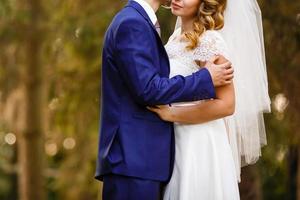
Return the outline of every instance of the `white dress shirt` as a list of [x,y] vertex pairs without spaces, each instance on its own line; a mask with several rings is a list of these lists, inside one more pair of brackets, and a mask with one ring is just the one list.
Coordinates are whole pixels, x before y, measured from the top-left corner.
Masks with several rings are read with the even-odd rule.
[[143,7],[143,8],[149,17],[151,21],[153,24],[154,26],[157,22],[157,20],[158,20],[154,10],[153,9],[150,5],[149,3],[144,0],[133,0],[136,2]]

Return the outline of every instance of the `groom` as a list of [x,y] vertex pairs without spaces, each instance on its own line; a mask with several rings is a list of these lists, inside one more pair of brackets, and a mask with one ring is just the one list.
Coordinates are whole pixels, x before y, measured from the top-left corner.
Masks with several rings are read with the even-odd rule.
[[132,0],[115,16],[106,33],[104,41],[102,67],[102,100],[100,137],[97,166],[95,178],[103,181],[103,200],[156,200],[160,198],[162,185],[170,178],[173,166],[174,153],[173,123],[163,121],[155,114],[146,109],[147,105],[169,104],[174,102],[191,101],[215,98],[215,92],[214,88],[226,84],[230,81],[233,71],[229,62],[222,65],[216,65],[210,62],[203,68],[197,72],[187,77],[177,76],[169,79],[170,66],[167,54],[160,38],[158,22],[155,13],[161,4],[166,4],[165,0]]

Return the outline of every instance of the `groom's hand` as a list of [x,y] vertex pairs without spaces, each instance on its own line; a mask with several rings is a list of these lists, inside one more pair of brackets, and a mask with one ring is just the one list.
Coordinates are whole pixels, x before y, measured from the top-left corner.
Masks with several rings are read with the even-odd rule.
[[222,56],[214,56],[208,61],[206,63],[204,67],[206,67],[210,73],[212,78],[213,83],[215,87],[223,86],[231,83],[234,76],[233,75],[234,69],[233,71],[232,63],[227,60]]

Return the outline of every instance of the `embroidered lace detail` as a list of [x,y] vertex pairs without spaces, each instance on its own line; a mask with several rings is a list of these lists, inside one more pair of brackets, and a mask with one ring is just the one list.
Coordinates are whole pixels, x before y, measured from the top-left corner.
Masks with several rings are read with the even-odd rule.
[[[185,47],[189,44],[184,41],[180,41],[179,38],[181,32],[180,28],[173,33],[165,47],[171,62],[171,75],[179,75],[177,74],[185,75],[190,74],[199,70],[199,66],[194,62],[198,60],[204,62],[209,60],[213,56],[219,54],[223,56],[228,59],[228,50],[225,42],[222,37],[218,31],[210,30],[203,33],[200,37],[198,47],[192,50],[187,50]],[[182,74],[183,69],[177,70],[179,67],[187,69],[186,73]],[[172,61],[176,61],[174,66],[172,66]],[[179,64],[182,66],[177,66]]]

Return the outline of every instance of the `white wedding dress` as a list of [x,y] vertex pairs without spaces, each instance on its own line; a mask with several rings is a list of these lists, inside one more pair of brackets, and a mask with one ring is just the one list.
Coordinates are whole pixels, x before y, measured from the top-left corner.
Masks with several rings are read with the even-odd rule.
[[[166,188],[164,194],[164,200],[236,200],[240,199],[239,195],[238,182],[234,161],[226,130],[225,119],[220,119],[201,124],[189,125],[174,123],[175,135],[175,160],[173,172],[171,179]],[[227,58],[229,57],[226,44],[219,32],[215,31],[206,31],[200,38],[198,47],[191,51],[185,49],[187,43],[180,41],[178,37],[181,33],[180,27],[173,33],[165,47],[167,51],[170,61],[170,77],[177,75],[187,76],[199,70],[199,66],[195,62],[195,60],[208,61],[213,55],[220,54]],[[196,102],[186,102],[171,104],[174,106],[187,106],[197,103],[203,102],[201,100]]]

